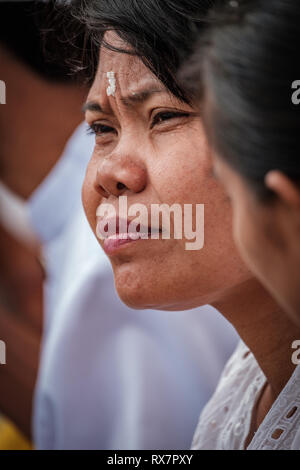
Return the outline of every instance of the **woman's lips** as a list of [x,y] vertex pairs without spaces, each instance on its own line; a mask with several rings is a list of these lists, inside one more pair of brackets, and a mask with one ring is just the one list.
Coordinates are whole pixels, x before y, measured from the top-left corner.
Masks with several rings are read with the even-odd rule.
[[[140,240],[144,240],[154,238],[159,238],[158,234],[162,233],[160,229],[155,229],[150,227],[137,225],[135,232],[119,233],[120,227],[126,228],[127,225],[127,231],[129,226],[130,222],[125,223],[121,224],[119,219],[117,217],[115,226],[117,230],[112,233],[107,233],[106,231],[109,224],[109,220],[98,220],[96,231],[97,237],[103,240],[103,247],[107,255],[113,254],[120,247]],[[157,235],[156,237],[153,237],[153,233]],[[103,229],[104,227],[106,227],[104,232]]]
[[127,234],[116,234],[109,237],[104,240],[104,249],[107,255],[114,253],[120,246],[134,242],[142,238],[134,234],[130,234],[126,233]]

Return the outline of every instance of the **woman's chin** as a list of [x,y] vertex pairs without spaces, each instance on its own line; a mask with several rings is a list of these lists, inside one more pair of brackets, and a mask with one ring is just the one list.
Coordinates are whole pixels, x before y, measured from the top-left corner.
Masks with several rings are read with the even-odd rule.
[[121,272],[117,269],[118,270],[114,270],[115,276],[115,284],[117,292],[120,298],[124,304],[131,308],[136,309],[140,309],[155,308],[153,304],[152,289],[149,289],[149,286],[146,281],[142,277],[127,270],[127,272]]
[[159,272],[148,270],[133,269],[128,265],[114,267],[114,274],[116,290],[122,302],[132,309],[147,309],[171,311],[186,310],[197,307],[203,304],[199,298],[194,298],[190,290],[184,287],[180,279],[173,279],[173,282],[161,276]]
[[117,266],[113,265],[114,276],[116,289],[119,296],[123,303],[129,307],[137,310],[152,309],[160,309],[162,297],[162,278],[158,282],[159,276],[157,273],[152,273],[150,269],[142,269],[142,267],[132,263],[126,263]]

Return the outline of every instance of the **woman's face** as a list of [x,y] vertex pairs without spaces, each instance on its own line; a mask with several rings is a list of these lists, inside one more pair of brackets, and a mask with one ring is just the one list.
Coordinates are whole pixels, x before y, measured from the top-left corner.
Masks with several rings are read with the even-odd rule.
[[[188,105],[175,98],[136,56],[115,52],[102,48],[97,73],[88,97],[86,107],[86,121],[96,131],[94,151],[87,170],[83,188],[83,201],[86,214],[93,231],[96,235],[97,222],[102,221],[95,215],[98,207],[109,202],[118,211],[119,196],[126,196],[128,208],[135,203],[143,204],[150,211],[151,204],[180,205],[183,209],[185,204],[192,204],[194,228],[196,221],[196,204],[204,204],[205,218],[204,232],[205,236],[204,247],[198,250],[186,250],[187,239],[162,239],[161,232],[158,239],[141,239],[128,243],[100,242],[108,254],[113,268],[117,290],[122,300],[130,306],[136,308],[153,308],[171,310],[187,309],[216,301],[230,289],[248,280],[251,276],[236,251],[231,234],[231,214],[230,205],[222,189],[212,176],[210,153],[205,138],[200,116]],[[127,47],[112,32],[105,39],[116,46]],[[109,83],[108,72],[114,72]]]
[[299,242],[299,210],[294,211],[277,198],[264,203],[256,196],[253,188],[233,169],[219,156],[215,154],[213,159],[216,176],[223,185],[232,202],[233,216],[233,235],[242,257],[251,270],[276,299],[286,312],[290,312],[291,316],[299,323],[299,306],[300,302],[299,287],[299,261],[300,257]]

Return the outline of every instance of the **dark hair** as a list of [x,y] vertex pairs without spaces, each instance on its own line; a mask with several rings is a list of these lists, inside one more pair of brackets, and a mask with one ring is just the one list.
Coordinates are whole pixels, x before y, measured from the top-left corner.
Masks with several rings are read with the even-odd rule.
[[[57,37],[61,34],[64,27],[59,23],[60,19],[59,12],[62,8],[53,0],[38,2],[31,0],[27,1],[0,1],[0,44],[3,46],[19,60],[29,67],[36,73],[47,80],[62,82],[75,79],[67,63],[61,55],[58,60],[53,60],[57,45]],[[50,22],[55,23],[55,31],[49,27]],[[66,9],[64,13],[66,16]]]
[[264,179],[267,172],[277,168],[296,181],[300,181],[300,108],[292,104],[292,83],[300,77],[300,2],[293,0],[241,0],[230,7],[216,10],[214,14],[214,22],[199,43],[193,56],[183,68],[180,74],[184,84],[197,84],[190,90],[203,106],[204,119],[208,134],[219,156],[224,159],[246,179],[254,188],[259,196],[267,196],[273,194],[264,186]]
[[[74,15],[85,27],[86,35],[91,42],[91,48],[84,64],[86,73],[91,80],[94,76],[100,47],[102,45],[116,51],[137,55],[153,73],[157,76],[170,92],[183,101],[188,101],[189,99],[184,89],[179,85],[176,74],[181,63],[192,51],[193,43],[207,21],[207,13],[212,6],[217,3],[224,3],[225,0],[114,0],[75,0],[73,3]],[[127,49],[119,51],[103,41],[104,34],[113,29],[127,45]]]

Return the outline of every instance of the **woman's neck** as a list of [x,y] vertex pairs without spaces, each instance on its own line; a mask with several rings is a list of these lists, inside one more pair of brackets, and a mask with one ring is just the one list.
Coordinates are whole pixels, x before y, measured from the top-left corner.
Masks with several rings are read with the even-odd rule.
[[273,403],[286,384],[294,371],[295,365],[292,361],[292,355],[293,351],[292,346],[293,341],[300,338],[300,328],[294,325],[260,284],[254,279],[253,279],[234,289],[219,301],[214,303],[214,307],[218,309],[233,325],[242,339],[252,352],[265,375],[267,379],[269,394]]

